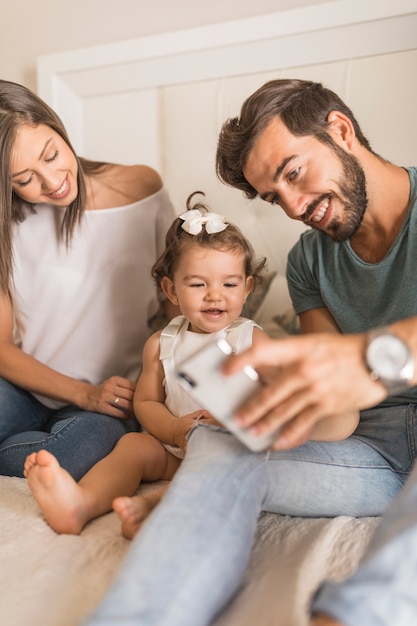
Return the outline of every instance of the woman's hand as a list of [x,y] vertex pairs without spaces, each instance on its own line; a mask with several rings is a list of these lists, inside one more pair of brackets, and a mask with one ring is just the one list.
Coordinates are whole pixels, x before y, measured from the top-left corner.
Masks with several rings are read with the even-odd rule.
[[78,404],[84,410],[102,413],[120,419],[129,419],[133,417],[133,398],[136,384],[128,379],[118,376],[112,376],[99,385],[87,385],[84,396]]
[[369,408],[382,401],[387,394],[382,384],[372,380],[364,362],[365,346],[365,335],[339,335],[335,333],[316,333],[308,335],[275,340],[266,337],[250,349],[227,360],[223,368],[225,375],[240,371],[246,364],[256,368],[265,382],[264,388],[238,411],[236,419],[242,426],[251,428],[254,433],[260,434],[281,428],[273,449],[287,449],[300,445],[306,441],[315,424],[321,419],[353,410]]

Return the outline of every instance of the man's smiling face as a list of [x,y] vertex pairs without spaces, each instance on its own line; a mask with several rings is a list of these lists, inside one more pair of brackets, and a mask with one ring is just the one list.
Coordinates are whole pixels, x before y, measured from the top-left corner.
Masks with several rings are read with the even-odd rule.
[[268,124],[250,153],[243,170],[245,178],[265,201],[279,205],[291,219],[299,220],[316,229],[323,231],[336,241],[340,242],[351,238],[361,224],[367,205],[365,175],[357,159],[351,154],[335,143],[331,145],[323,143],[313,136],[296,136],[292,134],[278,116]]

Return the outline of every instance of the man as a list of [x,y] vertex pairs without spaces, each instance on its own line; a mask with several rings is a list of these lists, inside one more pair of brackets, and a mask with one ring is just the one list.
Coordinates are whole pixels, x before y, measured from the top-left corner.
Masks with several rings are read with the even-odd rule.
[[[412,211],[416,196],[415,186],[409,182],[415,174],[390,164],[374,153],[351,112],[335,94],[316,83],[285,80],[269,82],[249,98],[242,108],[240,119],[229,120],[222,129],[217,156],[217,173],[223,181],[242,190],[249,199],[258,196],[281,207],[290,218],[302,220],[316,231],[304,235],[290,254],[287,274],[292,298],[304,332],[332,331],[349,333],[368,330],[417,313],[416,300],[408,295],[414,279],[410,261],[414,257],[408,234],[412,237]],[[239,418],[245,426],[255,426],[261,432],[286,424],[276,444],[277,449],[289,448],[306,440],[310,429],[317,419],[353,406],[363,408],[374,405],[383,398],[383,385],[373,383],[371,379],[383,379],[382,361],[365,364],[367,338],[353,335],[343,343],[323,336],[307,338],[291,345],[274,342],[268,347],[242,355],[228,366],[231,373],[248,362],[255,366],[291,364],[276,381],[265,389],[262,400],[258,397],[243,410]],[[407,582],[416,578],[408,554],[412,536],[417,534],[417,466],[405,489],[388,511],[369,548],[367,557],[358,573],[344,585],[324,587],[316,601],[315,610],[338,616],[349,624],[416,623],[417,604],[407,596]],[[407,344],[404,360],[397,371],[389,371],[385,384],[390,395],[407,392],[407,387],[417,382],[413,359]],[[416,354],[417,324],[416,319],[390,327],[408,341]],[[392,340],[385,332],[374,340],[380,342],[376,358],[383,359],[386,339]],[[341,624],[322,614],[313,621],[316,626]],[[408,402],[402,396],[390,399],[389,404]],[[416,396],[414,389],[408,397],[414,405]],[[398,289],[398,280],[404,280],[407,287]],[[368,360],[374,357],[368,347]]]
[[[374,153],[350,110],[338,96],[318,83],[294,80],[269,81],[243,104],[240,119],[227,120],[221,132],[217,154],[217,173],[221,180],[243,191],[247,198],[260,197],[281,207],[290,218],[303,221],[311,227],[290,253],[287,274],[293,304],[300,318],[302,333],[321,332],[355,333],[364,332],[417,314],[417,302],[412,293],[414,246],[408,240],[412,207],[417,197],[414,181],[415,167],[409,170],[393,165]],[[290,426],[292,433],[299,423],[318,418],[311,406],[309,418],[304,410]],[[331,367],[321,373],[324,396]],[[417,389],[411,389],[406,395],[406,403],[417,400]],[[292,446],[306,439],[307,434],[304,428],[298,440],[292,436]],[[390,398],[389,405],[404,404],[405,397],[401,390],[398,403]],[[381,398],[371,398],[367,406],[374,406]],[[340,406],[337,394],[331,411]],[[283,417],[275,426],[287,421]],[[315,374],[307,372],[307,379]],[[301,402],[307,402],[304,393]]]
[[[220,136],[217,155],[217,173],[223,181],[242,190],[249,197],[257,196],[280,205],[290,218],[302,220],[311,226],[289,255],[288,278],[292,298],[306,336],[280,341],[266,340],[262,346],[234,358],[228,363],[229,372],[246,364],[269,365],[265,390],[236,417],[241,423],[259,432],[282,428],[271,453],[252,454],[222,429],[200,425],[190,435],[186,457],[164,500],[136,538],[118,578],[101,606],[87,623],[96,626],[111,623],[138,624],[142,626],[207,626],[237,591],[245,571],[260,510],[303,516],[381,515],[401,490],[413,465],[417,427],[414,355],[417,351],[417,321],[395,322],[417,314],[417,292],[413,287],[417,256],[415,228],[417,170],[395,167],[373,152],[348,107],[332,92],[313,82],[285,80],[265,84],[243,104],[240,117],[227,121]],[[314,601],[315,623],[376,626],[392,624],[403,626],[410,623],[392,607],[384,614],[368,612],[360,620],[353,608],[358,594],[345,592],[343,604],[336,587],[325,586]],[[365,409],[354,435],[332,443],[308,441],[310,430],[322,419],[354,408]],[[369,570],[382,570],[381,546],[392,545],[392,521],[388,515],[388,532],[384,526],[370,551]],[[399,497],[406,500],[399,508],[410,510],[414,481]],[[390,329],[370,336],[370,328],[390,325]],[[406,566],[401,582],[415,581]],[[391,561],[385,557],[389,568],[399,551],[390,549]]]

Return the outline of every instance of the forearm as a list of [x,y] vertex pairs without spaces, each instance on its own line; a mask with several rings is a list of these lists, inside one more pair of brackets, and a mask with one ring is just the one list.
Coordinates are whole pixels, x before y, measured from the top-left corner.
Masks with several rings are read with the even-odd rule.
[[148,433],[167,444],[175,446],[181,446],[181,429],[179,428],[181,420],[175,417],[166,407],[163,403],[151,400],[144,400],[134,402],[134,409],[135,415],[141,425]]
[[39,394],[69,404],[82,406],[85,401],[90,385],[86,383],[60,373],[50,368],[13,345],[2,344],[0,354],[0,377],[30,392]]

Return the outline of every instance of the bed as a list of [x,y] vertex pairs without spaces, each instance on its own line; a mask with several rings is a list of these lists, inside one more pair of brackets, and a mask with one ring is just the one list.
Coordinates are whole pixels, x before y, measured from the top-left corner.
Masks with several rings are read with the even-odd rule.
[[[48,526],[33,498],[24,479],[2,477],[0,481],[0,623],[9,626],[77,626],[94,607],[106,591],[128,548],[130,542],[122,537],[117,516],[113,512],[93,521],[84,529],[80,536],[58,535]],[[249,569],[239,594],[215,622],[215,626],[301,626],[307,625],[307,608],[312,595],[323,578],[341,579],[355,568],[370,538],[378,520],[374,518],[354,519],[346,517],[331,519],[304,519],[268,514],[261,514]],[[146,491],[156,486],[146,485],[142,489]]]

